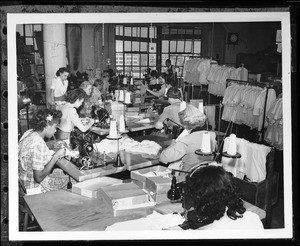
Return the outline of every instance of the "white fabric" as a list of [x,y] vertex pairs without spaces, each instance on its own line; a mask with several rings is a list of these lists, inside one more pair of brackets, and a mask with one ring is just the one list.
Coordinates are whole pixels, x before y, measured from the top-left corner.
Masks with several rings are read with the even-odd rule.
[[230,219],[226,214],[221,218],[206,226],[200,228],[200,229],[207,230],[263,230],[264,228],[262,223],[258,215],[250,211],[246,211],[243,215],[243,217],[242,218],[238,218],[235,220]]
[[184,222],[184,218],[179,214],[169,214],[163,215],[154,211],[153,213],[144,218],[143,218],[121,222],[116,223],[106,228],[106,231],[129,231],[148,230],[162,230],[166,228],[178,225],[183,223]]
[[[241,158],[234,159],[225,157],[223,156],[221,161],[225,170],[231,172],[235,177],[243,179],[245,174],[252,182],[259,182],[263,181],[266,177],[266,166],[267,156],[271,150],[271,148],[267,146],[260,144],[252,143],[246,140],[241,138],[237,138],[237,152],[241,153]],[[227,151],[229,142],[229,136],[224,141],[223,153]]]
[[65,80],[63,83],[60,77],[55,77],[52,81],[52,83],[50,89],[53,89],[54,91],[54,97],[60,97],[64,95],[65,95],[66,92],[68,87],[68,80]]

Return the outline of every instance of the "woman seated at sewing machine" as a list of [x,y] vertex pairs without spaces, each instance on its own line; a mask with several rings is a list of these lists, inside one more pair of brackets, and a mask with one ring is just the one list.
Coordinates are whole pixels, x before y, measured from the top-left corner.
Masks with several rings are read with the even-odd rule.
[[172,86],[167,80],[167,74],[165,73],[163,73],[159,76],[158,81],[160,85],[161,83],[161,89],[159,91],[155,91],[148,89],[147,88],[147,92],[148,92],[156,97],[160,99],[164,99],[165,96],[166,98],[166,94],[169,88],[173,87]]
[[94,84],[90,81],[85,81],[81,83],[80,88],[84,90],[87,96],[82,105],[79,109],[80,111],[80,113],[79,113],[81,117],[91,117],[92,106],[99,106],[102,104],[102,100],[101,93],[95,84],[94,82]]
[[250,211],[246,211],[243,202],[237,194],[236,188],[234,184],[233,176],[230,172],[226,172],[220,165],[214,165],[200,166],[201,164],[190,170],[192,172],[186,176],[186,183],[184,190],[183,206],[187,212],[186,221],[180,226],[184,229],[199,229],[208,230],[225,229],[223,230],[232,229],[238,230],[243,229],[250,229],[259,230],[264,229],[263,225],[258,215]]
[[[31,120],[31,126],[32,128],[24,133],[19,142],[18,149],[19,171],[19,178],[27,190],[35,190],[36,193],[45,192],[58,189],[67,188],[67,184],[69,180],[69,176],[64,174],[62,170],[58,168],[54,168],[56,161],[65,156],[66,152],[62,142],[62,141],[53,143],[49,144],[44,141],[44,138],[51,139],[56,131],[57,124],[61,121],[60,120],[62,113],[57,110],[43,109],[36,112]],[[57,149],[56,152],[49,149],[53,147]]]
[[56,133],[56,138],[62,140],[69,139],[71,131],[73,130],[75,126],[82,132],[86,132],[94,123],[94,120],[90,118],[84,119],[88,122],[82,122],[82,121],[79,117],[78,112],[77,114],[76,109],[80,107],[84,101],[86,97],[86,93],[81,89],[74,89],[76,90],[69,91],[67,94],[66,99],[66,103],[57,107],[57,109],[61,111],[62,115],[61,122],[58,127],[58,131]]
[[[214,156],[202,156],[195,154],[196,150],[201,148],[202,141],[203,135],[206,131],[205,132],[206,117],[200,110],[192,105],[187,104],[186,109],[178,113],[181,125],[185,128],[185,131],[178,137],[176,141],[174,140],[172,144],[167,148],[161,152],[159,160],[163,163],[168,164],[170,168],[177,169],[187,170],[192,167],[198,163],[203,161],[212,160]],[[215,132],[209,132],[210,136],[210,142],[211,148],[213,151],[216,147],[216,136]]]

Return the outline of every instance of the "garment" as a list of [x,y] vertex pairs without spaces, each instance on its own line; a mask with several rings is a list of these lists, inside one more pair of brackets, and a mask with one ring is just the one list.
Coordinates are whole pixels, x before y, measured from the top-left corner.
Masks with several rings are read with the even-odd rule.
[[[161,152],[159,160],[164,163],[169,163],[177,161],[182,160],[183,165],[182,169],[187,170],[196,164],[205,161],[212,160],[214,156],[202,156],[195,154],[195,151],[201,148],[202,141],[203,135],[205,131],[196,131],[179,139],[167,148]],[[215,132],[209,132],[210,136],[211,147],[212,151],[216,148],[216,136]]]
[[243,217],[242,218],[238,218],[235,220],[230,219],[225,212],[224,216],[210,224],[200,228],[200,230],[260,230],[264,229],[263,225],[259,217],[256,213],[250,211],[246,211],[243,215]]
[[59,105],[57,106],[57,110],[60,110],[62,113],[61,121],[59,125],[58,126],[59,129],[64,132],[70,132],[75,128],[73,127],[77,125],[75,124],[81,122],[76,110],[70,103],[66,103],[66,104]]
[[[172,120],[178,124],[181,125],[180,120],[178,115],[180,108],[180,102],[176,102],[164,108],[163,112],[162,113],[159,117],[158,121],[161,122],[168,118]],[[168,126],[172,124],[168,122],[167,124]]]
[[[66,93],[67,92],[68,84],[68,80],[65,80],[63,83],[60,77],[55,77],[52,81],[52,83],[50,89],[53,89],[54,91],[54,97],[57,98],[63,97]],[[57,100],[60,101],[62,100]]]
[[33,170],[43,170],[45,165],[50,161],[55,151],[49,150],[45,142],[38,133],[32,130],[29,130],[24,133],[19,142],[18,151],[18,161],[19,165],[18,170],[20,180],[22,181],[26,189],[36,188],[40,188],[42,192],[46,192],[52,190],[56,190],[66,188],[69,179],[68,175],[65,175],[61,169],[56,168],[40,183],[35,182],[34,178],[34,174]]

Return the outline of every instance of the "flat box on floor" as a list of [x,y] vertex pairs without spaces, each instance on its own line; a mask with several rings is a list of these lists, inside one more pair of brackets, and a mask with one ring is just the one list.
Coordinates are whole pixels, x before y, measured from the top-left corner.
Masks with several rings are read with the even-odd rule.
[[155,203],[148,193],[142,189],[135,183],[131,182],[132,183],[124,183],[105,187],[101,188],[98,192],[98,197],[102,197],[112,211],[114,216],[121,216],[126,215],[132,213],[133,210],[146,207],[154,206]]
[[106,177],[99,177],[97,178],[96,178],[77,183],[77,184],[72,185],[72,192],[84,196],[92,198],[97,198],[97,191],[102,188],[109,185],[118,184],[122,183],[122,180],[114,178]]
[[136,180],[138,180],[144,183],[144,187],[142,188],[145,188],[146,184],[146,180],[148,177],[163,176],[168,175],[166,174],[171,174],[171,170],[170,169],[163,166],[158,165],[158,166],[149,167],[133,171],[131,171],[131,179]]

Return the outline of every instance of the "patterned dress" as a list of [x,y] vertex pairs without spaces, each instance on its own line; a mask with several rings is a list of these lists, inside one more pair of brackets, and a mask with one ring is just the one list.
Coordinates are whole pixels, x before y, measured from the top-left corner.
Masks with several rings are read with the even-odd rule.
[[22,181],[26,189],[35,188],[40,188],[42,192],[67,188],[67,184],[69,180],[69,175],[64,174],[62,170],[58,168],[54,168],[50,174],[44,178],[45,179],[38,184],[34,179],[34,170],[43,170],[45,165],[50,161],[55,151],[50,150],[40,135],[36,132],[31,129],[25,132],[21,138],[19,142],[18,153],[18,172],[20,180]]

